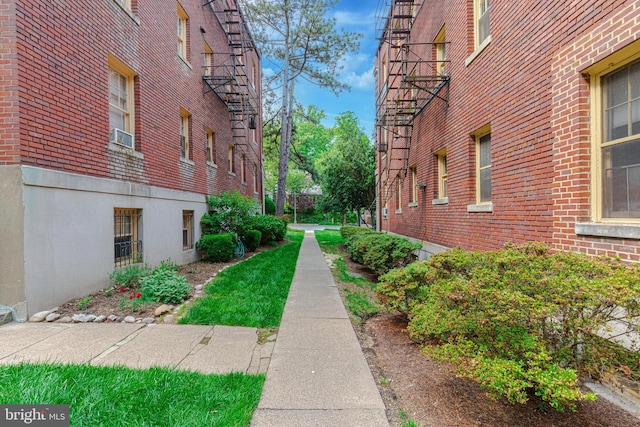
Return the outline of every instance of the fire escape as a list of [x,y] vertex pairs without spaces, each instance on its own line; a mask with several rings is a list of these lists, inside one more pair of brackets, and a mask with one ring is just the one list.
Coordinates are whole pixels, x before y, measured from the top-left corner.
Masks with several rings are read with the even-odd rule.
[[412,27],[422,0],[388,0],[389,2],[384,9],[385,15],[380,17],[378,21],[382,25],[379,30],[380,38],[378,81],[380,85],[376,100],[376,125],[378,129],[378,151],[387,153],[380,166],[380,174],[391,181],[380,198],[386,203],[397,187],[395,179],[405,179],[409,166],[409,156],[412,143],[414,122],[419,113],[434,99],[439,99],[448,104],[448,87],[449,77],[446,71],[446,50],[447,42],[443,40],[424,42],[418,40],[420,34],[412,34]]
[[[257,92],[255,87],[256,79],[260,78],[254,64],[244,64],[245,52],[256,49],[241,11],[236,0],[205,0],[204,6],[210,6],[227,36],[228,42],[228,50],[221,52],[204,52],[210,55],[210,64],[206,64],[203,78],[209,89],[215,93],[225,104],[229,112],[234,147],[247,145],[248,133],[247,129],[256,129],[256,118],[259,113],[259,101]],[[250,68],[251,75],[246,71]]]

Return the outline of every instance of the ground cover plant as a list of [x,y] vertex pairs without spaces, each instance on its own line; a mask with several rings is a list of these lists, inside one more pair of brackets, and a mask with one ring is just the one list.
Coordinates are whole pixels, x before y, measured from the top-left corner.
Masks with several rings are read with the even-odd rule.
[[334,271],[337,279],[345,285],[342,288],[344,296],[346,309],[355,316],[354,320],[358,323],[364,322],[368,318],[376,314],[381,311],[383,307],[376,302],[376,283],[370,281],[363,277],[358,277],[357,275],[349,274],[349,270],[344,259],[346,253],[343,248],[347,240],[341,234],[340,230],[316,230],[315,236],[322,250],[326,253],[341,255],[334,259],[333,263],[335,267]]
[[291,241],[271,250],[260,253],[241,263],[228,268],[219,273],[205,288],[205,296],[197,299],[189,309],[185,316],[180,319],[178,323],[189,324],[209,324],[270,328],[279,326],[285,304],[293,277],[304,232],[289,230],[287,236]]
[[575,253],[552,253],[543,244],[531,243],[524,245],[508,245],[504,250],[488,252],[468,252],[458,249],[433,256],[427,261],[389,272],[380,278],[378,292],[381,299],[389,309],[404,312],[409,316],[408,331],[413,339],[426,344],[424,350],[429,356],[455,363],[459,375],[478,381],[495,397],[503,397],[512,403],[525,403],[532,392],[556,410],[575,409],[575,401],[595,399],[595,395],[581,392],[578,378],[589,376],[597,379],[609,372],[634,380],[640,378],[640,359],[639,354],[612,343],[617,337],[612,332],[627,327],[623,332],[635,329],[629,320],[640,315],[640,269],[628,266],[611,259],[591,258]]
[[69,404],[71,426],[194,426],[217,426],[221,427],[249,425],[253,412],[258,404],[264,382],[264,375],[248,375],[237,373],[222,375],[205,375],[192,372],[160,368],[138,370],[121,367],[103,367],[84,365],[34,364],[0,366],[0,404]]
[[394,268],[406,266],[416,260],[417,258],[414,252],[422,247],[421,243],[414,242],[402,237],[379,232],[370,231],[364,232],[356,232],[350,227],[342,232],[349,236],[347,242],[347,248],[350,255],[354,261],[366,266],[378,275],[383,274]]

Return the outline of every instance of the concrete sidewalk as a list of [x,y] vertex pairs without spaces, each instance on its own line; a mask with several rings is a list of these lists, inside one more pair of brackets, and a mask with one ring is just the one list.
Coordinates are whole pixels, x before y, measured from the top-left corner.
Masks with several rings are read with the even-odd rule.
[[262,396],[251,425],[255,427],[272,426],[388,426],[385,407],[326,262],[312,231],[308,230],[302,245],[293,281],[274,348]]
[[88,323],[71,324],[53,323],[10,323],[0,327],[0,364],[14,364],[25,362],[87,363],[93,365],[122,365],[134,368],[146,368],[158,366],[196,371],[205,374],[239,372],[253,374],[266,372],[274,342],[258,344],[257,330],[253,328],[218,326],[170,325],[161,324],[155,325],[112,323]]

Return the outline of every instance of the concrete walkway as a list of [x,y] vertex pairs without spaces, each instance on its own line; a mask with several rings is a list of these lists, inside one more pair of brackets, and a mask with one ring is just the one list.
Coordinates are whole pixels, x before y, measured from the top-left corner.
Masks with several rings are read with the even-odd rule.
[[385,407],[323,255],[311,230],[307,229],[298,260],[295,274],[272,355],[262,396],[251,425],[255,427],[272,426],[364,426],[368,427],[388,426]]
[[16,364],[22,362],[45,363],[86,363],[92,365],[123,365],[134,368],[146,368],[158,366],[197,371],[206,374],[215,374],[238,372],[253,374],[266,372],[274,342],[258,344],[257,330],[253,328],[217,326],[170,325],[160,324],[156,325],[109,323],[94,324],[90,323],[69,324],[55,323],[10,323],[0,327],[0,364]]

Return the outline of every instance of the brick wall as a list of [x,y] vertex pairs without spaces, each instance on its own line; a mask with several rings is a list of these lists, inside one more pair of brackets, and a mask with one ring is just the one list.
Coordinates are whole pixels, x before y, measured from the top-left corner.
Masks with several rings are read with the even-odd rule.
[[[235,179],[227,173],[226,162],[218,162],[218,173],[208,173],[205,158],[206,126],[216,132],[217,154],[226,153],[226,146],[231,140],[229,113],[222,101],[203,82],[205,41],[216,52],[228,51],[227,38],[210,7],[197,0],[181,0],[180,4],[189,16],[187,63],[178,56],[176,34],[177,2],[169,0],[138,0],[133,2],[132,12],[125,10],[118,0],[75,1],[72,8],[65,0],[24,0],[17,3],[14,19],[1,19],[0,26],[15,25],[16,45],[12,52],[10,39],[4,38],[0,61],[18,61],[20,67],[14,91],[3,89],[3,101],[0,105],[9,115],[0,115],[4,123],[0,131],[11,136],[12,128],[6,122],[16,115],[10,112],[19,89],[19,156],[17,138],[3,137],[0,143],[0,164],[18,163],[101,177],[110,177],[157,186],[206,194],[211,190],[242,189],[239,176]],[[127,159],[109,151],[108,55],[113,55],[137,73],[135,80],[135,130],[136,148],[145,159]],[[190,138],[193,166],[180,161],[180,107],[191,114]],[[245,151],[248,158],[260,165],[261,140],[255,150],[239,148],[238,157]],[[15,2],[3,1],[0,11],[0,20],[10,6]],[[11,66],[3,67],[3,73],[16,76]],[[248,52],[251,57],[259,64],[255,52]]]
[[[638,261],[640,242],[575,236],[575,222],[590,221],[591,176],[589,82],[579,71],[630,42],[638,33],[639,1],[587,0],[578,2],[524,1],[515,9],[510,2],[491,2],[491,43],[469,63],[465,65],[473,51],[471,0],[441,1],[423,3],[413,26],[411,42],[432,42],[437,33],[446,25],[448,71],[451,77],[448,87],[448,102],[434,98],[414,121],[412,141],[408,165],[416,165],[419,183],[425,183],[427,188],[418,191],[418,207],[408,207],[411,179],[404,179],[402,190],[402,214],[396,214],[395,195],[389,196],[389,218],[381,221],[382,229],[446,246],[481,250],[501,247],[505,242],[544,241],[559,249],[578,250],[594,254],[618,255],[625,259]],[[492,180],[493,212],[468,212],[468,206],[476,203],[475,141],[471,134],[486,124],[491,124]],[[437,196],[437,150],[447,148],[448,178],[448,204],[431,204]],[[424,59],[432,59],[431,47],[414,45],[413,49]],[[391,150],[384,160],[379,156],[380,171],[395,157]],[[396,174],[391,172],[390,183]]]

